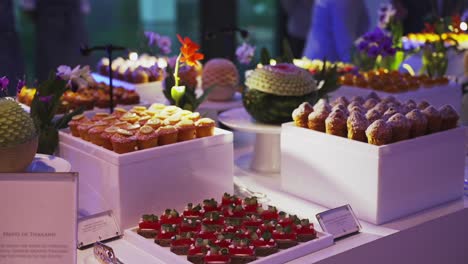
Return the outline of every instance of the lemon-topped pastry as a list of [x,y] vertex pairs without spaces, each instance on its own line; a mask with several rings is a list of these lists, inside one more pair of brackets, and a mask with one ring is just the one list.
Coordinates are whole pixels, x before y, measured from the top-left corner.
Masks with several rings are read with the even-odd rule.
[[188,116],[192,114],[192,112],[188,110],[182,110],[178,112],[177,112],[173,115],[178,116],[181,118],[181,119]]
[[121,154],[130,152],[135,151],[137,147],[137,143],[136,136],[131,132],[127,130],[118,128],[116,132],[111,138],[111,141],[113,148],[114,151]]
[[182,109],[176,106],[172,105],[166,107],[160,112],[164,113],[167,113],[168,115],[172,115],[182,110]]
[[147,121],[151,119],[151,116],[145,115],[143,116],[141,116],[138,121],[138,122],[140,125],[141,126],[145,125],[147,122]]
[[140,128],[136,135],[137,137],[137,141],[138,149],[146,149],[154,147],[156,147],[158,143],[158,135],[154,129],[150,126],[145,125]]
[[178,139],[177,139],[179,142],[184,141],[190,140],[196,138],[196,128],[195,124],[192,120],[188,119],[183,119],[175,125],[178,130]]
[[151,110],[147,110],[143,112],[145,113],[144,114],[148,116],[152,117],[157,113],[159,112],[157,111]]
[[173,125],[173,126],[177,124],[181,120],[180,116],[176,115],[173,115],[169,117],[164,120],[164,125]]
[[163,126],[157,129],[156,132],[158,135],[159,136],[158,141],[158,145],[166,145],[170,144],[175,143],[177,142],[178,132],[177,128],[171,125],[166,125],[168,126]]
[[68,125],[73,136],[78,137],[80,136],[78,129],[79,124],[83,122],[89,122],[89,119],[85,116],[83,114],[79,114],[72,117],[72,118],[68,123]]
[[113,115],[117,117],[118,118],[119,118],[125,114],[126,112],[127,114],[127,110],[123,108],[119,107],[118,107],[114,108],[114,110]]
[[206,137],[214,135],[215,121],[209,118],[202,118],[195,122],[196,130],[196,137],[199,138]]
[[140,124],[136,123],[134,124],[129,123],[128,125],[123,128],[124,129],[130,131],[132,133],[136,133],[140,128],[141,127]]
[[99,112],[97,113],[93,116],[91,120],[94,121],[98,121],[103,119],[109,116],[109,114],[104,112]]
[[135,123],[139,120],[139,116],[135,113],[127,112],[129,113],[126,113],[120,117],[121,122],[122,121],[125,121],[131,123]]
[[140,116],[145,115],[145,111],[147,110],[146,107],[142,106],[135,106],[129,111],[135,113]]
[[113,150],[113,147],[111,141],[111,137],[116,133],[119,128],[120,127],[115,126],[112,126],[105,128],[103,132],[99,135],[100,139],[101,146],[107,149],[112,150]]
[[163,125],[163,123],[160,119],[156,118],[153,118],[149,119],[146,123],[146,125],[151,127],[156,130],[157,129]]
[[150,111],[154,111],[157,112],[162,111],[165,107],[166,109],[166,105],[158,103],[153,103],[149,108]]
[[201,118],[201,116],[199,112],[194,112],[188,115],[184,116],[184,118],[189,119],[195,122]]

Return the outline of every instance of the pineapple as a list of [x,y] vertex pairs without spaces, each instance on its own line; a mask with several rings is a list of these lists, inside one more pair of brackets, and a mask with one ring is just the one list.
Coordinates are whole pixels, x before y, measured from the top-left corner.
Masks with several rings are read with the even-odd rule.
[[24,111],[20,105],[13,100],[8,98],[0,98],[0,148],[11,147],[25,143],[31,140],[37,135],[35,127],[33,121],[27,112]]

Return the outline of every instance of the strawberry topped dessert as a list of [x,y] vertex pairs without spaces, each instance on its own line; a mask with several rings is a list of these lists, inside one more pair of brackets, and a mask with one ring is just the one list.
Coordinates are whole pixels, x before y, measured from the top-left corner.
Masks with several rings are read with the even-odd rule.
[[229,249],[225,248],[221,248],[217,246],[211,246],[209,251],[207,253],[204,258],[204,263],[207,264],[227,264],[231,263],[231,258],[229,253]]
[[202,208],[200,204],[198,204],[195,206],[194,207],[192,203],[189,203],[183,212],[183,217],[188,218],[190,218],[201,219],[203,215],[202,214]]
[[231,256],[232,263],[246,263],[254,261],[257,257],[255,255],[254,246],[249,245],[250,241],[247,239],[234,239],[232,243],[233,244],[229,246],[229,252]]
[[164,213],[160,218],[160,223],[163,225],[179,225],[182,223],[182,219],[183,219],[175,209],[166,209]]
[[142,220],[140,221],[138,230],[137,231],[138,234],[146,238],[153,238],[156,236],[160,229],[161,225],[159,222],[158,216],[157,216],[153,214],[146,214],[142,216]]
[[232,204],[236,205],[240,205],[242,204],[242,200],[238,197],[235,195],[231,195],[225,192],[222,198],[222,202],[221,203],[222,207],[232,205]]
[[170,251],[178,255],[187,255],[190,247],[194,242],[193,233],[188,232],[183,235],[176,235],[171,238],[172,240],[170,246]]
[[244,199],[225,193],[219,202],[213,198],[204,200],[202,204],[189,203],[180,215],[176,209],[167,209],[159,216],[151,214],[143,215],[136,232],[146,238],[154,239],[155,243],[163,247],[169,247],[174,254],[186,256],[188,261],[198,264],[242,264],[254,261],[259,258],[274,254],[281,250],[285,249],[316,239],[318,236],[313,224],[307,219],[301,219],[297,216],[280,211],[274,206],[268,206],[265,210],[255,197],[248,197]]

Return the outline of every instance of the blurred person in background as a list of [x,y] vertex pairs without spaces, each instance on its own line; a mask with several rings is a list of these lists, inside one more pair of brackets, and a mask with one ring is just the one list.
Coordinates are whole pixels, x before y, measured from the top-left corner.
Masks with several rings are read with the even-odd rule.
[[311,59],[325,59],[329,61],[337,61],[350,62],[355,40],[369,29],[369,15],[365,4],[363,0],[316,0],[313,8],[311,22],[303,55]]
[[303,52],[311,19],[312,11],[314,0],[281,0],[281,5],[286,14],[287,23],[286,36],[288,40],[295,58],[299,58],[302,57]]
[[[14,13],[13,0],[0,0],[0,10],[2,10],[0,17],[0,76],[7,76],[12,84],[9,87],[8,93],[10,96],[15,94],[14,87],[18,78],[23,78],[24,72],[25,72],[24,59],[21,50],[20,41],[15,28],[15,18]],[[0,96],[4,95],[3,92]]]
[[[59,65],[72,65],[83,64],[87,60],[80,55],[80,45],[86,42],[86,35],[83,14],[90,12],[89,0],[18,0],[17,2],[21,12],[30,18],[34,24],[35,32],[35,54],[36,70],[34,79],[43,80],[47,78],[50,71],[55,71]],[[14,84],[19,79],[23,79],[25,75],[25,61],[32,58],[24,58],[22,47],[16,28],[14,0],[0,0],[0,10],[2,10],[2,15],[0,15],[0,59],[0,76],[7,76]],[[14,85],[10,85],[9,95],[15,95]]]

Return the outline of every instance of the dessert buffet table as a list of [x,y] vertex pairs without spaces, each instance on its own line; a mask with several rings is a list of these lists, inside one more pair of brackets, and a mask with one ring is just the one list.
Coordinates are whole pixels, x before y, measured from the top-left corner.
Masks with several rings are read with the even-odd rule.
[[[468,243],[468,229],[466,225],[468,221],[468,197],[465,197],[379,226],[361,221],[362,228],[361,233],[338,240],[333,246],[288,262],[292,264],[307,263],[424,263],[449,263],[453,264],[464,263],[468,260],[468,251],[465,247]],[[278,209],[284,209],[301,217],[313,218],[314,215],[327,209],[321,206],[285,193],[280,188],[280,179],[273,177],[266,177],[260,173],[247,172],[237,165],[234,170],[235,193],[241,195],[257,195],[263,202],[277,205]],[[120,239],[106,243],[113,248],[119,259],[124,263],[165,263],[135,247],[124,239]],[[252,133],[236,132],[234,136],[235,148],[234,158],[238,159],[253,151],[256,138]],[[78,250],[78,264],[91,264],[98,263],[92,256],[92,249]],[[311,191],[315,190],[311,185]],[[313,223],[318,226],[317,222]]]

